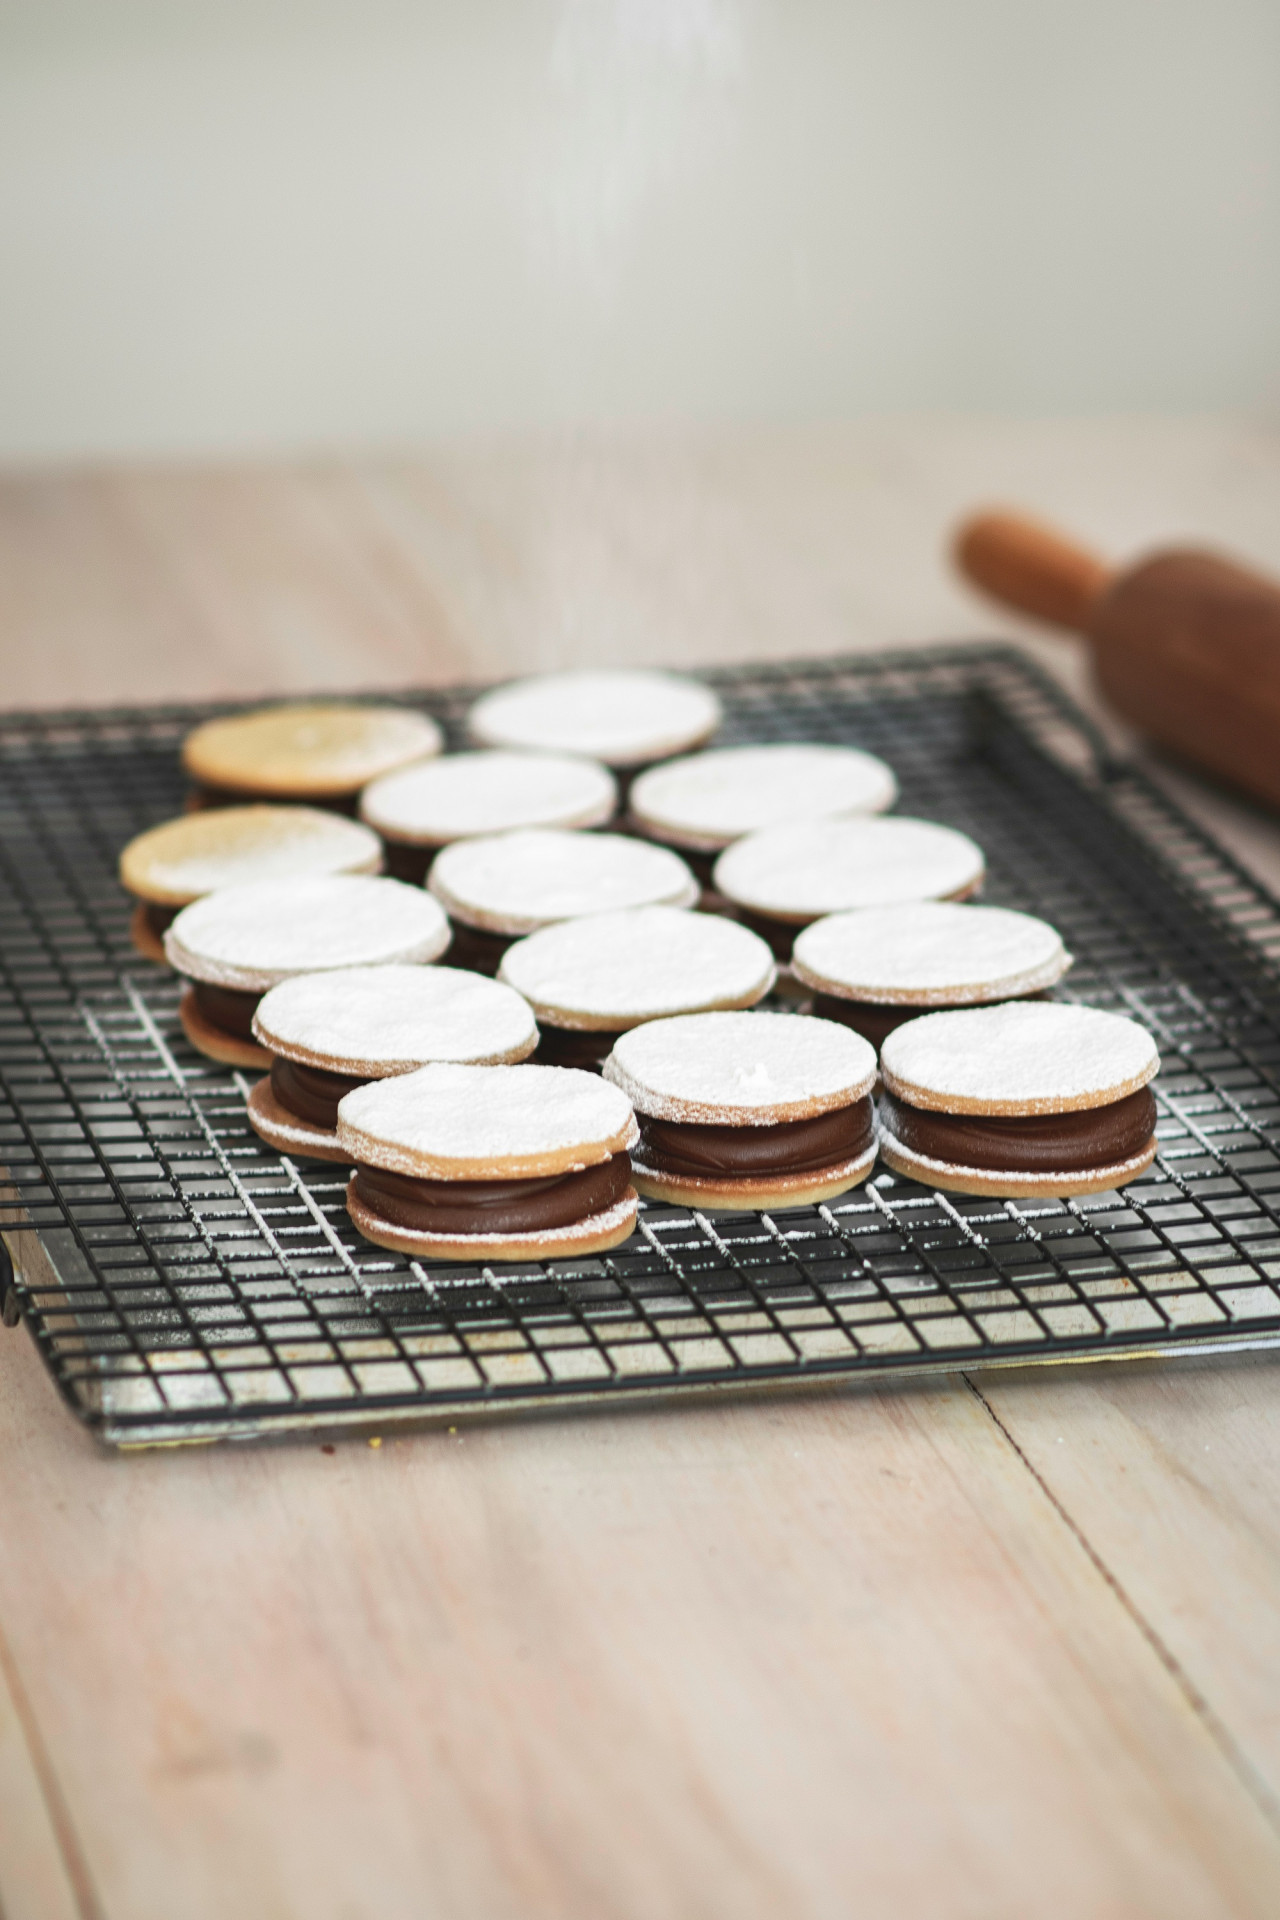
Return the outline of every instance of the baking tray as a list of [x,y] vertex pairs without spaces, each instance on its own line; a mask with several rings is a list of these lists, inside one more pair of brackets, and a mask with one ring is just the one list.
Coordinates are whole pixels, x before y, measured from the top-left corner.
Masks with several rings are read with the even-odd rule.
[[[244,1121],[245,1078],[192,1052],[177,1022],[178,982],[133,951],[115,860],[128,837],[181,808],[180,739],[208,707],[14,716],[0,720],[0,1152],[12,1182],[0,1221],[15,1264],[3,1317],[25,1320],[67,1404],[109,1443],[146,1444],[408,1421],[840,1378],[877,1379],[963,1367],[1266,1346],[1280,1341],[1280,982],[1280,906],[1135,771],[1111,761],[1088,724],[1024,658],[1006,649],[971,648],[711,672],[727,708],[723,739],[848,741],[885,755],[902,783],[901,807],[972,833],[989,856],[988,899],[1039,913],[1059,926],[1077,959],[1060,995],[1133,1014],[1159,1039],[1159,1154],[1150,1174],[1119,1193],[1059,1202],[945,1196],[883,1172],[836,1203],[771,1213],[714,1215],[643,1202],[637,1234],[609,1256],[490,1267],[419,1263],[363,1243],[344,1214],[345,1169],[281,1158]],[[468,690],[412,696],[459,741]]]

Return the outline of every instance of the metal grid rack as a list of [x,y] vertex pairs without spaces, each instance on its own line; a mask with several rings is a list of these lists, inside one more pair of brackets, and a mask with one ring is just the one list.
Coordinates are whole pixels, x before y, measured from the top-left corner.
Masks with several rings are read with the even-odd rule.
[[[1138,774],[1111,763],[1085,721],[1017,654],[977,648],[714,673],[728,709],[724,740],[809,739],[863,744],[893,763],[904,809],[969,831],[989,855],[988,897],[1052,919],[1077,957],[1065,994],[1136,1015],[1161,1044],[1159,1155],[1151,1173],[1122,1192],[1069,1201],[1002,1201],[941,1195],[885,1173],[831,1204],[770,1214],[710,1215],[648,1203],[633,1239],[606,1257],[495,1267],[422,1264],[363,1243],[344,1214],[344,1169],[283,1158],[260,1143],[243,1118],[245,1079],[191,1052],[176,1021],[178,983],[134,953],[114,862],[125,840],[181,806],[178,741],[203,712],[175,708],[0,718],[0,1156],[13,1182],[0,1218],[17,1266],[4,1318],[25,1317],[68,1404],[110,1442],[145,1443],[344,1426],[705,1388],[1122,1354],[1196,1351],[1280,1343],[1280,980],[1280,908]],[[421,696],[457,740],[467,694]]]

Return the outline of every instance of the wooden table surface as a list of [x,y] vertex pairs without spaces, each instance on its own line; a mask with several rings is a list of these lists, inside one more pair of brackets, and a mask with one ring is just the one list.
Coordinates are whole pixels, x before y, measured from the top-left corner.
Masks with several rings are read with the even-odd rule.
[[[106,1453],[65,1413],[23,1332],[0,1345],[0,1912],[5,1920],[419,1920],[754,1920],[754,1916],[1125,1920],[1280,1914],[1280,1365],[1265,1360],[1067,1368],[520,1421],[365,1442]],[[271,468],[12,475],[0,480],[0,618],[7,702],[17,705],[410,684],[580,661],[701,661],[811,654],[1008,630],[946,578],[943,530],[964,505],[993,496],[1039,504],[1120,556],[1160,537],[1200,533],[1280,569],[1280,437],[1247,423],[1211,420],[1003,425],[935,420],[786,434],[614,438]],[[1280,882],[1280,831],[1272,821],[1172,773],[1168,780],[1264,876]],[[1087,698],[1076,649],[1026,637]]]

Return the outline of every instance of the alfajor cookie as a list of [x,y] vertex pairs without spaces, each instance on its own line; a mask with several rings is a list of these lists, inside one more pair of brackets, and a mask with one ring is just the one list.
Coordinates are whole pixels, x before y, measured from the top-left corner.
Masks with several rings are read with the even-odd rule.
[[183,764],[195,787],[194,804],[211,807],[245,799],[296,799],[352,811],[360,789],[373,779],[403,765],[438,754],[444,745],[441,730],[433,719],[409,708],[338,703],[275,706],[207,721],[187,736],[182,749]]
[[802,820],[881,813],[897,798],[897,782],[889,765],[874,756],[854,748],[816,743],[777,743],[718,749],[670,761],[641,773],[630,790],[629,805],[634,822],[649,836],[688,852],[714,853],[750,832]]
[[813,1010],[816,1015],[845,1022],[878,1047],[896,1027],[928,1010],[990,1003],[1041,994],[1063,977],[1073,961],[1056,929],[1038,918],[1005,908],[945,901],[927,901],[835,914],[812,923],[796,937],[791,964],[792,975],[814,991]]
[[587,755],[618,769],[633,769],[697,746],[712,735],[721,721],[721,705],[716,695],[701,682],[660,671],[618,670],[551,673],[513,682],[483,695],[471,709],[467,726],[480,745]]
[[347,1209],[358,1231],[376,1244],[423,1258],[481,1261],[539,1259],[599,1253],[622,1243],[633,1231],[638,1206],[628,1158],[638,1132],[627,1098],[593,1074],[536,1065],[493,1066],[429,1065],[413,1073],[369,1084],[345,1096],[338,1109],[338,1139],[356,1168],[347,1190]]
[[557,921],[640,905],[693,906],[700,889],[686,864],[675,853],[625,836],[540,829],[531,829],[455,842],[438,853],[428,876],[428,886],[455,923],[454,963],[493,974],[511,941]]
[[511,988],[469,972],[443,966],[389,965],[351,968],[295,976],[270,989],[259,1002],[252,1023],[253,1036],[271,1056],[271,1071],[250,1090],[247,1113],[258,1134],[278,1150],[345,1162],[336,1132],[338,1102],[361,1084],[406,1073],[435,1061],[482,1065],[516,1063],[528,1057],[537,1045],[538,1031],[529,1004]]
[[382,851],[376,835],[367,827],[323,810],[308,807],[259,804],[185,814],[139,834],[123,849],[118,867],[122,886],[138,900],[131,927],[134,943],[146,957],[164,962],[163,935],[180,909],[220,887],[256,881],[339,873],[378,873],[382,864]]
[[168,963],[190,980],[179,1011],[187,1037],[198,1050],[225,1064],[270,1066],[270,1054],[253,1038],[252,1019],[263,993],[291,976],[348,967],[430,962],[446,950],[450,937],[447,919],[436,902],[422,890],[385,877],[335,876],[245,884],[213,892],[182,910],[163,938]]
[[435,850],[454,841],[527,827],[586,828],[603,824],[616,812],[617,788],[612,775],[599,762],[570,756],[495,750],[451,754],[398,771],[371,783],[361,795],[359,814],[386,842],[388,871],[401,879],[422,882]]
[[884,1085],[879,1115],[881,1153],[891,1169],[930,1186],[965,1193],[1001,1196],[1061,1197],[1108,1190],[1136,1178],[1155,1157],[1156,1105],[1148,1086],[1161,1064],[1155,1044],[1145,1029],[1124,1016],[1062,1002],[1011,1001],[1001,1005],[924,1015],[901,1026],[887,1039],[880,1058]]
[[801,822],[755,832],[733,843],[716,859],[713,885],[785,958],[798,927],[835,912],[921,900],[968,897],[981,887],[986,867],[981,849],[965,834],[932,822],[895,816]]
[[864,1180],[876,1158],[871,1092],[877,1067],[873,1048],[848,1028],[807,1016],[753,1012],[713,1012],[649,1022],[621,1035],[603,1068],[604,1077],[625,1092],[640,1118],[641,1138],[632,1160],[636,1187],[646,1196],[701,1208],[772,1209],[809,1205],[835,1197]]
[[555,924],[510,945],[502,959],[498,975],[531,1003],[541,1032],[537,1058],[552,1065],[599,1068],[622,1032],[654,1018],[719,1009],[739,1009],[755,1005],[772,987],[777,970],[766,942],[734,921],[660,905],[592,915]]

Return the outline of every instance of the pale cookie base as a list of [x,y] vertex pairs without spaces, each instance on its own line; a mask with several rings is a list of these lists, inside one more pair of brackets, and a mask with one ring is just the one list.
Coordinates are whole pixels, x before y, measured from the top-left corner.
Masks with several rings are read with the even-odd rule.
[[824,1169],[788,1176],[727,1178],[720,1180],[660,1173],[633,1161],[633,1178],[638,1191],[649,1198],[700,1209],[735,1211],[767,1211],[809,1205],[832,1199],[864,1181],[876,1161],[875,1144],[860,1157]]
[[1149,1167],[1158,1149],[1154,1136],[1147,1148],[1126,1161],[1091,1170],[1070,1173],[1002,1172],[942,1163],[904,1148],[882,1124],[880,1131],[880,1153],[885,1162],[894,1172],[941,1190],[980,1196],[1019,1198],[1048,1198],[1069,1197],[1108,1191],[1132,1181]]
[[146,904],[140,901],[135,907],[130,922],[130,936],[135,949],[146,959],[167,967],[169,963],[161,940],[149,923]]
[[346,1193],[347,1212],[358,1231],[373,1244],[419,1257],[476,1262],[535,1260],[599,1253],[615,1248],[633,1234],[639,1203],[634,1189],[629,1187],[621,1200],[605,1211],[565,1226],[524,1233],[460,1235],[438,1234],[399,1227],[374,1214],[356,1195],[352,1178]]
[[206,1020],[196,1004],[194,988],[187,986],[180,1001],[179,1016],[186,1037],[197,1050],[220,1064],[255,1068],[270,1067],[272,1058],[269,1052],[255,1043],[229,1034]]
[[352,1156],[338,1143],[336,1131],[328,1131],[309,1124],[284,1108],[275,1096],[269,1076],[257,1082],[251,1090],[247,1102],[248,1119],[255,1130],[266,1143],[282,1153],[295,1154],[350,1165]]

